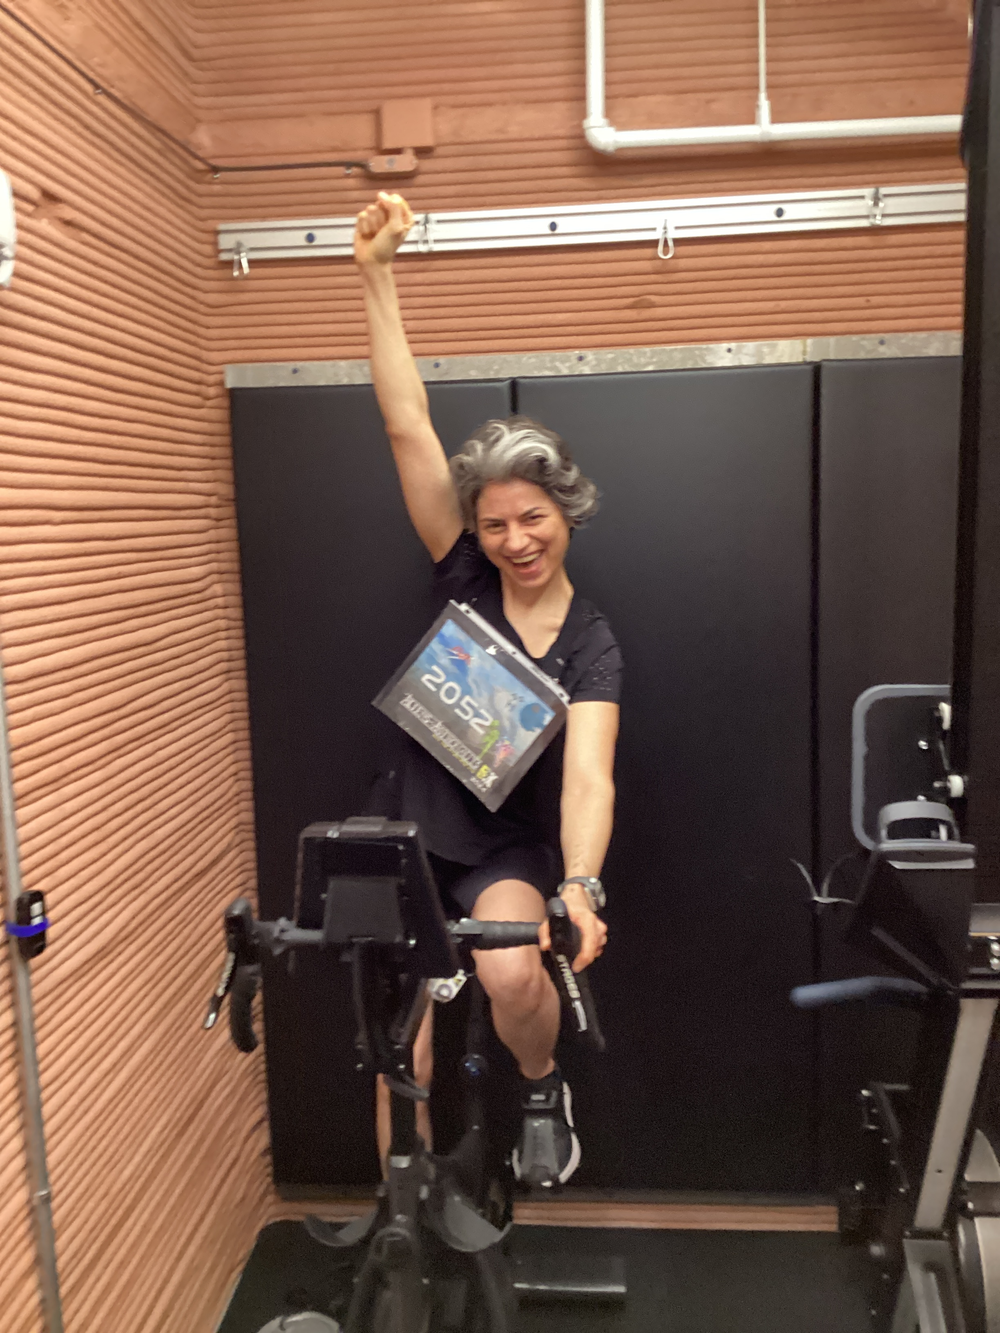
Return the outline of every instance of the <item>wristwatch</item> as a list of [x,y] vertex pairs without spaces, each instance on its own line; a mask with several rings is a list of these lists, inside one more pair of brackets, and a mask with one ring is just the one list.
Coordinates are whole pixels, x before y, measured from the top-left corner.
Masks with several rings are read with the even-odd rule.
[[601,910],[606,905],[606,895],[601,881],[598,877],[588,876],[572,876],[565,880],[559,886],[558,891],[561,895],[563,889],[570,884],[578,884],[582,886],[590,907],[595,913]]

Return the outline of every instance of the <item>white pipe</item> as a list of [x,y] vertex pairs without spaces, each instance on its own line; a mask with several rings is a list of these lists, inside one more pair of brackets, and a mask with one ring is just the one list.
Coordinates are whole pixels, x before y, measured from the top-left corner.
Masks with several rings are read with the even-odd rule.
[[586,12],[586,40],[587,118],[596,125],[607,124],[605,116],[605,21],[604,0],[588,0]]
[[961,116],[938,115],[933,116],[790,123],[771,123],[765,128],[756,124],[696,127],[675,129],[635,130],[618,131],[610,125],[597,136],[598,142],[587,132],[588,141],[601,152],[612,153],[620,148],[671,147],[775,141],[801,141],[814,139],[856,138],[959,133]]
[[587,115],[583,127],[588,143],[598,151],[611,154],[622,148],[680,147],[779,141],[802,141],[832,139],[957,134],[961,126],[961,115],[946,115],[819,121],[778,124],[771,122],[766,87],[766,51],[765,0],[758,0],[758,56],[759,86],[757,112],[758,124],[618,131],[607,119],[605,112],[605,71],[604,0],[586,0]]
[[757,124],[763,137],[770,137],[771,122],[771,110],[767,92],[767,56],[766,33],[766,0],[758,0],[758,79]]

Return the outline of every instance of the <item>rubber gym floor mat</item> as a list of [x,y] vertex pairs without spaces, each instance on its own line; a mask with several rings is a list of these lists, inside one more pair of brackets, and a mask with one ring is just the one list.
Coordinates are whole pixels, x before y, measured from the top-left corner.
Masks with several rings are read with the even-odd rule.
[[[870,1271],[861,1250],[841,1246],[837,1236],[829,1233],[748,1232],[518,1227],[513,1238],[513,1255],[570,1252],[575,1255],[622,1255],[625,1261],[629,1293],[625,1305],[587,1306],[575,1303],[524,1303],[521,1313],[521,1333],[729,1333],[870,1333],[866,1292]],[[297,1221],[273,1222],[260,1233],[218,1333],[255,1333],[276,1316],[306,1309],[341,1316],[350,1287],[351,1267],[338,1264],[336,1253],[314,1242]]]
[[536,1255],[571,1251],[576,1255],[623,1255],[629,1294],[625,1305],[588,1308],[579,1304],[522,1304],[520,1333],[675,1333],[870,1333],[867,1293],[870,1272],[863,1250],[842,1246],[836,1234],[733,1231],[617,1230],[526,1227],[514,1234],[513,1255],[526,1251]]

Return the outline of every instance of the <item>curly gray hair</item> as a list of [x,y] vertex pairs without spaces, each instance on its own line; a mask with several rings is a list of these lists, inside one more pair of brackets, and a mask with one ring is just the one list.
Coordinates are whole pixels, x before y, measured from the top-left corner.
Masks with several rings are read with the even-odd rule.
[[503,420],[490,420],[477,430],[463,446],[463,451],[451,459],[450,466],[465,527],[475,531],[477,503],[482,491],[488,483],[522,480],[537,484],[556,504],[571,528],[583,525],[597,512],[599,505],[597,486],[583,475],[572,459],[565,443],[556,433],[526,417],[516,416]]

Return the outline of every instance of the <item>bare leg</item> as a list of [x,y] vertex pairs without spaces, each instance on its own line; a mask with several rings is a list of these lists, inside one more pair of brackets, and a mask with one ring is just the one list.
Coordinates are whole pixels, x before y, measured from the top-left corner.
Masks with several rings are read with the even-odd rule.
[[[477,974],[491,1001],[494,1025],[498,1036],[513,1054],[525,1078],[540,1079],[549,1074],[555,1066],[553,1057],[560,1023],[558,995],[536,945],[510,949],[474,952]],[[472,915],[482,920],[544,921],[545,905],[541,894],[527,882],[510,879],[491,884],[477,899]]]
[[[433,1071],[433,1001],[428,1006],[416,1038],[413,1055],[415,1081],[422,1087],[429,1089]],[[377,1079],[376,1100],[376,1122],[379,1157],[384,1177],[387,1170],[386,1166],[391,1140],[390,1094],[383,1078],[380,1074]],[[429,1106],[428,1102],[416,1102],[416,1127],[428,1150],[433,1150]]]

